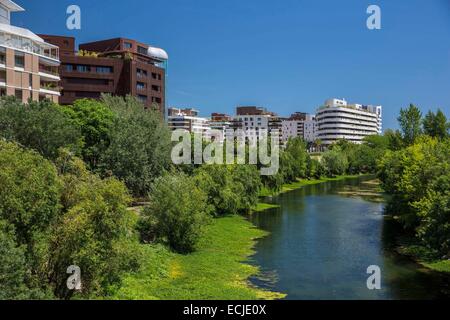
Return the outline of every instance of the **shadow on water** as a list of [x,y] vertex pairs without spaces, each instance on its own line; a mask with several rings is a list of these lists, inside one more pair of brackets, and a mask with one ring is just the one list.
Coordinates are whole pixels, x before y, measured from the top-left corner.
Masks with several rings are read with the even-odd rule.
[[[261,268],[261,274],[251,279],[254,284],[267,289],[287,293],[287,299],[429,299],[450,297],[450,280],[448,276],[426,270],[410,260],[397,254],[395,250],[395,240],[398,226],[390,217],[385,215],[385,204],[378,186],[372,178],[362,177],[360,178],[329,182],[305,187],[264,201],[281,206],[254,215],[249,219],[258,227],[271,233],[266,237],[259,240],[256,246],[256,253],[250,261]],[[366,270],[369,265],[378,265],[381,269],[382,290],[368,290],[366,283],[368,276]]]

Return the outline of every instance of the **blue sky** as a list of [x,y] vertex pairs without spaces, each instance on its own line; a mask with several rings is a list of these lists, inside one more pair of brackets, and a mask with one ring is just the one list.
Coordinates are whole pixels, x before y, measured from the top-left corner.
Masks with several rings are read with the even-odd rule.
[[[344,0],[340,1],[310,0],[169,0],[121,1],[93,0],[15,0],[28,11],[13,15],[13,23],[40,33],[75,36],[78,43],[123,36],[164,48],[169,54],[168,105],[198,107],[204,116],[214,111],[234,114],[235,105],[251,104],[264,106],[282,115],[303,111],[311,113],[329,97],[340,97],[352,102],[384,105],[384,128],[397,128],[396,118],[401,107],[415,102],[424,112],[439,107],[450,117],[450,0],[394,0],[378,1]],[[82,29],[78,31],[66,30],[66,8],[71,4],[80,5],[82,12]],[[378,4],[382,11],[382,30],[373,31],[366,29],[366,9],[371,4]]]

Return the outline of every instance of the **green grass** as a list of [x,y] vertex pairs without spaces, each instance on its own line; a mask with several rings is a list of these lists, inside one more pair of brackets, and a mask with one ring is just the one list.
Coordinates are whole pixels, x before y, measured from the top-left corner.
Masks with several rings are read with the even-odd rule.
[[281,206],[277,205],[264,203],[260,203],[260,202],[250,211],[255,212],[261,212],[270,209],[274,208],[278,208]]
[[310,180],[304,179],[299,179],[295,182],[283,185],[281,191],[273,191],[263,187],[260,193],[260,197],[274,196],[301,188],[308,185],[313,185],[331,181],[338,181],[350,178],[356,178],[362,175],[342,175],[332,178],[323,177],[320,179],[314,179]]
[[139,273],[127,275],[123,280],[123,286],[110,298],[117,299],[137,299],[141,300],[154,299],[185,300],[210,299],[230,300],[275,299],[285,297],[281,293],[265,291],[250,285],[248,281],[249,276],[259,273],[257,267],[246,264],[246,260],[253,252],[253,246],[256,239],[264,236],[265,232],[256,228],[244,218],[239,216],[231,216],[216,219],[208,226],[196,252],[186,255],[177,254],[170,251],[162,245],[142,245],[144,253],[144,264]]

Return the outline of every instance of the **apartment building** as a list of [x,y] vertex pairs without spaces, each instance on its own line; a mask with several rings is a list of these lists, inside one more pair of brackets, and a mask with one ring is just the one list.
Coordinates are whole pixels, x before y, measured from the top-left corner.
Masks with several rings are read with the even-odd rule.
[[317,126],[315,118],[315,115],[306,114],[306,113],[297,112],[293,114],[288,118],[282,121],[282,142],[285,143],[290,139],[288,138],[294,138],[298,137],[302,138],[305,142],[314,142],[316,138],[316,134]]
[[77,52],[75,48],[75,38],[69,37],[46,35],[41,35],[42,39],[59,47],[61,54],[61,69],[60,67],[62,93],[60,104],[72,104],[75,100],[83,98],[91,98],[96,99],[100,97],[102,93],[121,96],[131,95],[136,97],[148,108],[154,106],[158,108],[162,114],[165,114],[165,92],[166,64],[168,60],[168,54],[162,49],[158,48],[126,38],[117,38],[81,44]]
[[168,109],[168,116],[167,118],[168,122],[168,126],[171,130],[182,129],[186,130],[192,133],[200,133],[204,135],[207,135],[211,128],[209,125],[209,119],[201,117],[199,117],[199,111],[195,109],[191,108],[184,108],[186,109],[176,108],[173,107]]
[[229,136],[237,137],[238,130],[244,131],[244,125],[242,121],[234,119],[233,117],[226,114],[220,113],[212,113],[210,118],[209,125],[212,130],[218,130],[222,132],[223,137]]
[[340,139],[344,139],[356,143],[362,143],[363,138],[369,135],[382,134],[382,106],[378,106],[355,104],[348,104],[345,99],[330,99],[325,102],[324,106],[320,107],[317,111],[316,118],[318,126],[317,134],[317,138],[321,140],[324,145],[329,145]]
[[60,64],[58,47],[49,43],[29,30],[11,25],[11,13],[24,11],[24,9],[12,1],[6,0],[0,0],[0,93],[2,96],[6,95],[15,96],[24,103],[31,99],[36,101],[48,98],[55,103],[59,103],[60,91],[58,85],[60,78],[58,72],[58,68]]

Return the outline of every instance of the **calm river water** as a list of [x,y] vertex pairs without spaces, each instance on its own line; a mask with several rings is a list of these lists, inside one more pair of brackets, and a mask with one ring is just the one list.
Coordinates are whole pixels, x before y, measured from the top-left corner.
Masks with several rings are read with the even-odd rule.
[[[267,198],[266,202],[276,204],[281,207],[253,215],[250,220],[261,229],[268,231],[270,235],[257,241],[256,253],[250,260],[261,268],[261,275],[250,280],[256,285],[271,290],[286,293],[288,299],[427,299],[450,297],[450,277],[428,271],[407,259],[395,253],[393,249],[396,225],[384,213],[385,204],[380,197],[373,196],[374,185],[368,182],[368,177],[331,182],[309,186],[272,198]],[[368,277],[367,266],[376,265],[381,268],[381,290],[368,290],[366,283]],[[361,194],[354,194],[355,189]]]

